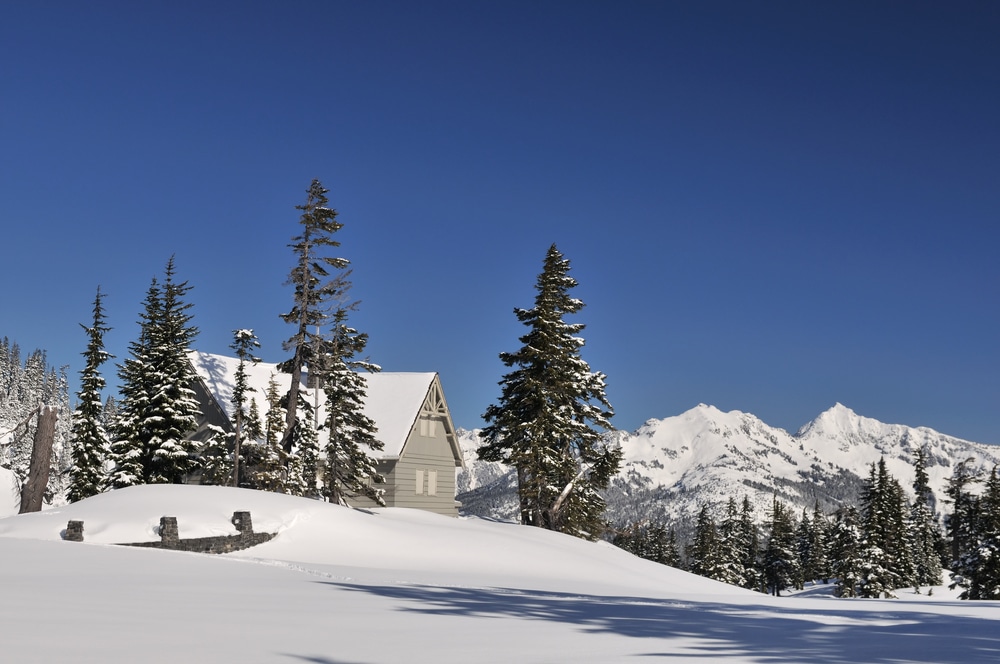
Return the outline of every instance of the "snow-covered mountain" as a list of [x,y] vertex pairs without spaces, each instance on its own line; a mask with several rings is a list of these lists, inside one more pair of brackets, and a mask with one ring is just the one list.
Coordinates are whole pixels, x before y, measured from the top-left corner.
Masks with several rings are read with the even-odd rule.
[[[615,524],[655,517],[676,523],[690,520],[705,503],[722,507],[731,495],[739,501],[749,495],[759,518],[763,518],[774,495],[798,509],[811,509],[817,500],[826,512],[857,500],[858,491],[871,466],[884,456],[889,472],[908,489],[913,481],[912,462],[916,448],[926,446],[930,481],[939,501],[955,464],[972,457],[978,467],[987,470],[1000,463],[999,447],[966,441],[925,428],[883,423],[860,415],[838,403],[793,434],[767,424],[752,414],[737,411],[723,412],[712,406],[701,404],[677,416],[650,420],[636,431],[611,434],[624,451],[623,467],[607,495],[610,517]],[[475,450],[479,443],[476,432],[461,432],[468,468],[460,479],[461,499],[470,513],[508,518],[514,516],[514,478],[501,467],[476,460]]]

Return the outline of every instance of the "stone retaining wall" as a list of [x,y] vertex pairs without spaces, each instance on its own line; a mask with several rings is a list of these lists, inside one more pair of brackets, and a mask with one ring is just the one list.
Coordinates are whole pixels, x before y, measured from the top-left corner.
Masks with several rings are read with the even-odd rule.
[[[250,512],[234,512],[232,522],[240,533],[236,535],[180,539],[176,517],[161,516],[159,531],[161,541],[155,542],[121,543],[122,546],[175,550],[202,553],[221,554],[242,550],[271,540],[276,534],[254,532]],[[83,541],[83,521],[69,521],[64,538],[71,541]]]

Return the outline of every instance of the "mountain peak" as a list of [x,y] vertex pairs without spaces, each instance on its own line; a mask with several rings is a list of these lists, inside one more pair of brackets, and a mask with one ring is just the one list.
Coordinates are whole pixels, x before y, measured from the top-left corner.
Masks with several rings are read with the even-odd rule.
[[817,435],[833,435],[838,432],[852,432],[857,430],[862,419],[855,411],[837,401],[833,406],[823,412],[810,422],[802,426],[796,434],[796,437],[802,437],[810,434]]

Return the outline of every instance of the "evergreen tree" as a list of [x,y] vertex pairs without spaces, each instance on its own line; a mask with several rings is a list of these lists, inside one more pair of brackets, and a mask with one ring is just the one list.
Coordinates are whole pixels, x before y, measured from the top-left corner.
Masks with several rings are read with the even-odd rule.
[[248,384],[248,377],[246,367],[247,362],[255,364],[260,362],[260,358],[254,356],[253,351],[261,346],[254,332],[249,329],[234,330],[234,340],[230,347],[236,352],[239,361],[234,379],[234,386],[231,401],[234,411],[234,423],[235,433],[234,440],[232,482],[233,486],[240,486],[241,469],[240,465],[241,453],[241,445],[246,433],[244,429],[247,416],[246,410],[248,397],[255,389]]
[[265,398],[268,408],[266,412],[263,430],[263,439],[254,454],[255,459],[249,470],[249,481],[252,488],[281,493],[286,492],[286,456],[280,442],[284,426],[284,415],[285,411],[282,407],[278,383],[272,374],[269,380]]
[[385,445],[376,438],[377,426],[364,412],[367,384],[361,371],[376,372],[381,368],[366,360],[357,359],[367,345],[368,336],[346,325],[347,311],[341,308],[336,312],[325,365],[324,389],[326,398],[326,416],[325,427],[327,435],[324,494],[332,502],[344,503],[344,499],[363,495],[380,505],[384,505],[383,490],[375,485],[385,481],[376,468],[374,459],[367,451],[381,451]]
[[804,509],[796,531],[796,545],[799,563],[799,576],[796,580],[796,589],[803,589],[805,582],[815,580],[818,576],[814,563],[814,542],[813,538],[814,530],[808,510]]
[[979,473],[973,468],[974,460],[970,458],[955,465],[954,470],[945,491],[952,505],[952,512],[945,519],[946,530],[950,545],[951,565],[954,571],[960,569],[962,557],[971,552],[976,544],[978,527],[977,520],[979,508],[978,502],[970,490],[971,486],[979,481]]
[[944,540],[934,511],[935,501],[926,470],[926,451],[924,447],[917,447],[914,458],[914,499],[910,507],[911,539],[910,548],[913,554],[914,574],[914,585],[919,586],[933,586],[941,583],[942,567],[940,552]]
[[114,464],[107,478],[108,487],[116,489],[148,483],[148,468],[151,454],[145,443],[152,435],[147,426],[147,415],[151,408],[151,400],[156,387],[156,377],[152,369],[152,355],[151,351],[153,330],[160,322],[162,307],[162,289],[154,276],[147,291],[139,323],[139,338],[129,343],[129,356],[118,367],[120,401],[117,408],[117,419],[112,428],[113,437],[109,455]]
[[860,518],[855,507],[847,507],[838,510],[831,532],[831,568],[837,579],[835,592],[838,597],[849,598],[857,597],[863,569],[865,562],[862,556],[861,534],[859,524]]
[[982,496],[971,498],[975,516],[965,528],[968,532],[965,536],[967,544],[954,565],[952,588],[958,586],[964,588],[959,598],[973,600],[993,600],[1000,599],[1000,477],[995,466],[986,480]]
[[506,367],[517,367],[501,379],[502,393],[498,404],[491,405],[483,416],[488,425],[480,434],[484,443],[478,450],[479,459],[506,463],[516,469],[522,523],[594,539],[603,530],[604,501],[598,490],[606,488],[621,462],[621,450],[611,448],[603,441],[599,429],[611,430],[612,409],[605,395],[605,376],[594,372],[580,356],[583,339],[576,336],[585,326],[564,322],[563,316],[576,313],[585,305],[568,293],[577,283],[569,274],[569,263],[552,244],[537,281],[535,305],[532,309],[515,309],[515,315],[530,331],[519,339],[525,345],[517,352],[499,354]]
[[196,376],[187,356],[198,329],[191,324],[192,316],[186,311],[192,306],[183,299],[190,289],[188,283],[175,281],[174,260],[172,256],[167,265],[162,286],[154,279],[145,299],[145,310],[141,317],[139,339],[130,345],[130,357],[119,367],[122,401],[120,415],[111,449],[115,466],[109,479],[114,488],[146,483],[181,483],[185,475],[195,470],[194,443],[185,436],[195,429],[200,409],[191,386]]
[[[317,180],[313,180],[308,190],[306,203],[295,208],[302,211],[300,218],[301,232],[291,239],[296,261],[287,283],[294,287],[293,308],[281,317],[285,322],[294,325],[296,331],[282,346],[294,354],[281,368],[292,375],[287,402],[284,432],[281,443],[286,453],[291,453],[296,424],[299,419],[299,394],[303,370],[309,363],[312,352],[319,344],[320,330],[330,321],[331,307],[345,306],[344,297],[346,276],[342,273],[350,265],[347,259],[322,255],[341,244],[332,237],[344,225],[337,221],[337,212],[328,206],[327,189]],[[338,273],[331,277],[331,269]]]
[[909,544],[911,540],[907,522],[908,511],[906,498],[901,486],[887,471],[883,457],[877,464],[873,464],[862,497],[862,517],[863,556],[865,562],[859,587],[860,596],[866,597],[893,596],[893,589],[913,585],[913,567]]
[[741,508],[737,539],[735,545],[740,553],[739,557],[743,580],[740,585],[745,588],[753,590],[761,590],[764,584],[761,570],[759,533],[757,524],[754,518],[753,507],[748,496],[744,496]]
[[[722,570],[716,579],[737,586],[754,589],[758,587],[758,576],[756,570],[757,545],[756,526],[751,522],[747,528],[746,515],[739,507],[734,497],[730,496],[727,501],[725,516],[719,526],[720,553]],[[752,508],[747,497],[744,497],[743,510],[749,510],[752,520]]]
[[104,463],[109,451],[110,440],[104,425],[104,405],[101,392],[107,384],[99,368],[112,356],[105,350],[103,336],[111,328],[106,326],[101,291],[98,287],[94,303],[92,326],[81,325],[87,334],[88,344],[84,353],[85,365],[81,373],[81,388],[77,394],[78,406],[73,415],[71,439],[72,461],[71,478],[67,497],[70,502],[76,502],[101,492],[104,476]]
[[647,560],[679,568],[680,560],[677,545],[675,531],[657,523],[643,522],[645,523],[634,523],[615,534],[612,543],[617,546]]
[[692,573],[708,578],[724,581],[726,576],[725,558],[716,522],[709,512],[708,506],[702,506],[697,517],[693,541],[687,548],[688,568]]
[[811,563],[815,579],[822,579],[824,584],[828,583],[832,574],[829,557],[830,541],[830,524],[820,508],[819,501],[815,501],[811,523],[812,527],[810,535],[811,543]]
[[769,536],[767,545],[763,555],[763,569],[765,585],[768,591],[778,597],[781,591],[795,584],[800,575],[795,537],[796,524],[793,517],[786,506],[774,496],[770,522],[768,526]]

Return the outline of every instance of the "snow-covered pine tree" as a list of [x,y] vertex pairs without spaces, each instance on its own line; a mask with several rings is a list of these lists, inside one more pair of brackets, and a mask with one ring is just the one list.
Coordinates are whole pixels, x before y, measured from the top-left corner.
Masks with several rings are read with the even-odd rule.
[[101,366],[112,357],[104,348],[104,334],[112,329],[106,325],[101,291],[98,287],[94,303],[92,323],[90,327],[81,324],[88,337],[88,344],[84,353],[85,365],[80,374],[80,390],[77,394],[78,406],[72,417],[71,445],[72,457],[71,477],[67,497],[70,502],[76,502],[101,492],[105,471],[104,464],[109,451],[110,439],[104,424],[104,405],[102,393],[106,383],[101,371]]
[[964,518],[963,537],[965,543],[959,556],[953,564],[952,587],[964,588],[959,598],[973,600],[991,600],[1000,599],[1000,477],[995,466],[986,480],[982,496],[967,496],[969,514]]
[[821,510],[819,501],[815,500],[811,523],[811,527],[809,535],[810,543],[811,564],[815,581],[820,579],[826,584],[832,575],[829,558],[829,532],[830,528],[828,520]]
[[[980,481],[980,473],[974,468],[975,460],[970,458],[955,465],[952,475],[945,490],[947,496],[952,505],[952,512],[945,517],[946,531],[951,551],[951,568],[957,571],[961,566],[962,557],[973,550],[976,543],[978,528],[977,522],[979,506],[975,495],[970,491],[970,487]],[[962,584],[953,578],[958,585]]]
[[644,559],[679,568],[680,561],[675,532],[662,524],[646,522],[636,522],[615,533],[611,542],[616,546]]
[[914,569],[914,585],[919,586],[933,586],[941,583],[942,565],[940,553],[943,537],[934,509],[936,502],[930,486],[926,466],[927,451],[925,447],[921,446],[916,449],[914,456],[914,470],[915,476],[913,486],[915,496],[910,508],[911,539],[910,546],[913,555]]
[[268,408],[265,415],[263,430],[263,439],[255,451],[255,459],[248,469],[250,487],[262,490],[282,493],[286,492],[286,456],[280,442],[284,426],[285,409],[281,405],[281,396],[278,384],[273,374],[269,379],[265,398]]
[[327,436],[325,455],[324,494],[329,501],[344,504],[344,499],[362,495],[380,505],[384,505],[383,490],[376,485],[385,481],[376,468],[375,459],[366,452],[383,450],[384,445],[376,436],[377,426],[364,412],[367,385],[362,372],[378,372],[380,367],[366,360],[358,359],[367,345],[368,336],[347,325],[347,311],[341,308],[334,314],[333,327],[325,353],[323,385],[326,399],[326,419],[324,426]]
[[254,350],[261,347],[258,339],[251,329],[239,329],[234,331],[234,340],[230,347],[235,351],[239,361],[234,380],[234,385],[231,401],[234,411],[234,426],[235,430],[233,456],[232,483],[234,487],[240,486],[241,472],[241,445],[246,433],[245,428],[247,401],[250,395],[255,389],[249,385],[246,367],[247,362],[254,364],[260,362],[260,358],[253,355]]
[[727,574],[726,562],[718,527],[707,506],[702,506],[697,517],[693,539],[686,549],[686,554],[689,572],[708,578],[725,581]]
[[318,476],[320,453],[320,446],[314,407],[306,402],[300,391],[299,396],[300,406],[292,437],[293,454],[287,457],[285,492],[293,495],[311,498],[319,498]]
[[862,556],[861,532],[859,525],[860,518],[854,506],[848,506],[837,511],[831,531],[830,556],[833,575],[837,578],[835,592],[838,597],[851,598],[858,596],[858,588],[865,562]]
[[147,294],[141,319],[139,339],[130,344],[130,356],[119,368],[122,400],[119,419],[111,449],[115,466],[110,475],[110,483],[114,488],[149,483],[180,483],[186,474],[194,470],[194,443],[185,437],[195,429],[200,409],[191,386],[195,378],[194,370],[188,359],[190,345],[197,334],[197,328],[191,325],[192,316],[186,312],[192,305],[183,301],[190,287],[186,282],[175,282],[174,257],[167,264],[162,286],[154,279]]
[[770,521],[767,527],[769,533],[768,542],[763,555],[763,569],[765,585],[769,593],[779,597],[781,591],[795,584],[800,575],[795,536],[796,524],[793,516],[787,507],[775,496],[773,500]]
[[721,568],[717,580],[733,585],[745,587],[755,575],[753,571],[747,571],[746,566],[747,549],[750,545],[747,534],[743,527],[741,511],[734,497],[730,496],[727,501],[725,514],[718,528],[720,546]]
[[753,590],[763,590],[763,580],[761,571],[759,530],[753,512],[753,506],[748,496],[745,495],[741,505],[739,523],[736,539],[734,543],[738,548],[740,565],[742,572],[743,580],[740,585],[745,588]]
[[120,399],[117,404],[117,418],[112,428],[112,439],[109,458],[113,463],[107,478],[107,487],[115,489],[148,483],[147,469],[151,455],[145,443],[151,436],[146,424],[152,396],[157,382],[152,368],[151,337],[153,328],[158,325],[162,314],[162,289],[154,276],[147,291],[139,323],[139,337],[129,343],[129,356],[118,367]]
[[[296,423],[299,418],[299,393],[303,369],[309,364],[311,350],[316,349],[319,332],[330,320],[332,306],[347,306],[345,302],[337,301],[344,293],[344,272],[349,264],[348,259],[323,255],[327,250],[341,246],[332,236],[344,225],[337,221],[337,212],[328,206],[327,189],[317,180],[313,180],[307,191],[306,203],[295,208],[302,211],[300,218],[301,232],[291,239],[296,261],[286,282],[294,287],[293,308],[287,313],[281,315],[282,320],[295,326],[295,332],[283,345],[284,350],[293,352],[293,356],[282,366],[282,370],[291,374],[290,390],[287,399],[285,425],[281,443],[286,453],[291,453]],[[331,270],[338,272],[331,277]]]
[[536,284],[535,306],[530,309],[515,309],[515,315],[530,331],[519,339],[523,345],[517,352],[499,354],[504,366],[516,368],[501,379],[502,392],[499,403],[490,405],[483,417],[489,424],[480,433],[483,443],[477,452],[481,460],[501,462],[516,468],[522,523],[594,539],[603,531],[604,500],[599,493],[617,472],[621,459],[621,450],[607,446],[599,430],[610,430],[613,411],[605,395],[605,375],[592,371],[579,354],[584,341],[578,335],[585,325],[564,322],[563,316],[577,313],[585,305],[568,293],[577,283],[569,274],[569,263],[553,244],[549,249]]

